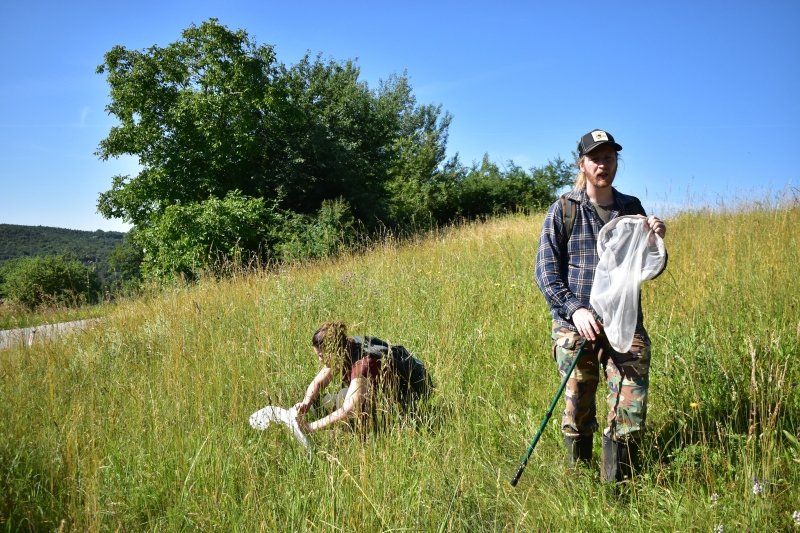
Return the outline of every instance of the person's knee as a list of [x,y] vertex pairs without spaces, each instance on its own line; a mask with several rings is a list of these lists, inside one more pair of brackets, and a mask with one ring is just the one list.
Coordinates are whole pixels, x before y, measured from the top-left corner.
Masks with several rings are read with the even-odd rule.
[[631,439],[638,439],[644,430],[647,412],[646,404],[639,404],[635,402],[633,406],[618,406],[614,411],[610,413],[609,424],[605,431],[612,439],[617,441]]
[[327,412],[332,412],[336,410],[341,408],[344,404],[347,392],[347,389],[342,389],[336,393],[326,394],[322,397],[322,408]]
[[615,442],[628,443],[639,443],[644,435],[644,430],[642,426],[636,425],[615,424],[609,427],[608,427],[603,430],[603,435],[611,440]]

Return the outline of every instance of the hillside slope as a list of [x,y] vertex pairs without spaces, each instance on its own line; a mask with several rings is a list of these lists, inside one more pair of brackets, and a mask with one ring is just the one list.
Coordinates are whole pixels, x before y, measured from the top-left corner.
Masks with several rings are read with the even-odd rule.
[[98,230],[93,232],[41,226],[33,226],[6,224],[0,224],[0,262],[19,257],[30,256],[57,255],[66,252],[71,252],[79,259],[85,262],[94,262],[107,259],[113,249],[122,242],[125,233],[119,232]]
[[[598,482],[599,439],[595,439],[595,460],[589,469],[566,471],[557,412],[547,427],[517,488],[508,484],[560,381],[550,346],[550,315],[531,276],[542,216],[517,216],[469,225],[400,246],[386,244],[364,254],[266,272],[242,272],[225,279],[210,278],[120,304],[96,328],[56,342],[0,351],[0,435],[0,524],[9,529],[131,530],[558,531],[577,529],[585,531],[772,531],[789,530],[800,498],[800,383],[798,302],[800,248],[794,227],[800,208],[725,213],[687,213],[668,221],[669,264],[665,273],[642,287],[645,319],[653,344],[648,422],[641,475],[621,493]],[[428,364],[436,385],[428,426],[397,425],[363,438],[345,429],[313,434],[316,452],[309,456],[279,426],[257,433],[247,423],[249,414],[268,404],[288,406],[300,400],[320,365],[310,347],[311,333],[322,320],[345,320],[353,335],[371,334],[404,345]],[[602,423],[607,407],[598,391],[598,417]]]
[[12,259],[23,257],[49,256],[70,253],[85,265],[95,265],[101,280],[106,278],[108,270],[108,260],[115,247],[122,243],[125,233],[110,231],[86,231],[40,226],[33,226],[6,224],[0,224],[0,264]]

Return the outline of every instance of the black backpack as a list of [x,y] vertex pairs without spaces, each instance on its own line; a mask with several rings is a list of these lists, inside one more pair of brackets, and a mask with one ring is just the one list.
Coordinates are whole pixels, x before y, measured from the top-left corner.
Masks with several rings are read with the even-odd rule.
[[571,236],[576,216],[577,208],[576,203],[568,199],[566,193],[560,196],[560,199],[562,211],[562,225],[563,231],[562,238],[562,242],[566,243]]
[[[401,345],[392,345],[375,337],[366,336],[364,337],[353,337],[354,341],[362,347],[362,352],[370,355],[380,360],[392,369],[392,374],[398,378],[398,398],[402,403],[419,398],[428,394],[431,388],[431,382],[424,364]],[[355,358],[360,358],[362,354],[353,354]]]

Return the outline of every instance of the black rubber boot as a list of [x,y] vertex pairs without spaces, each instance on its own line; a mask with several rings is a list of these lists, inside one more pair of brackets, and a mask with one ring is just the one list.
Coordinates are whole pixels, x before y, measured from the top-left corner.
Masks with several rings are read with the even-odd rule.
[[580,462],[587,464],[591,461],[593,446],[593,435],[584,436],[574,437],[564,436],[564,443],[567,449],[568,466],[573,467]]
[[602,475],[603,481],[610,482],[623,482],[631,480],[638,467],[638,444],[632,440],[627,442],[618,442],[614,441],[605,435],[603,435],[602,444]]

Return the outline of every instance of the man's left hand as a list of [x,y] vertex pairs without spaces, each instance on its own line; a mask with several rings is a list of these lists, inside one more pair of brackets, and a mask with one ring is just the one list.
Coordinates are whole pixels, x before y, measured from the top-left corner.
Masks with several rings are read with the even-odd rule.
[[654,216],[651,216],[646,219],[647,226],[657,235],[662,238],[664,238],[666,233],[666,226],[662,220]]

